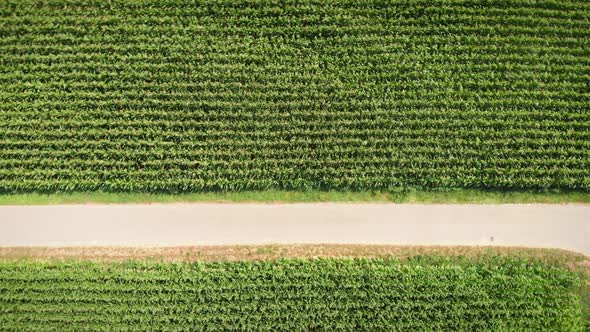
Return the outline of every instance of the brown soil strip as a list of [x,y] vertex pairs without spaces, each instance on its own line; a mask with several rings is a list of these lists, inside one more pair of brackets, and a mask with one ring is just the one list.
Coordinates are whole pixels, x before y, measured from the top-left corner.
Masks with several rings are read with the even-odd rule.
[[324,244],[313,245],[301,244],[293,245],[253,245],[207,246],[153,247],[0,247],[0,259],[7,260],[16,260],[23,259],[39,261],[81,260],[100,261],[115,261],[138,260],[184,262],[197,261],[225,261],[248,260],[265,260],[287,258],[301,258],[370,257],[374,258],[383,257],[397,257],[401,259],[422,255],[431,255],[474,258],[485,256],[509,256],[525,258],[533,258],[548,262],[573,264],[590,269],[590,257],[564,250],[511,247],[474,246],[410,246],[376,245]]

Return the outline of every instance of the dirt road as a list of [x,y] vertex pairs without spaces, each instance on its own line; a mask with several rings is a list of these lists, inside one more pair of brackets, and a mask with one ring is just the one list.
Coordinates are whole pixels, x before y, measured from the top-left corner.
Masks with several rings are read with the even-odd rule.
[[497,245],[562,248],[590,254],[590,206],[578,205],[464,205],[370,204],[317,203],[313,204],[161,204],[139,205],[74,205],[52,206],[0,206],[0,246],[150,246],[291,243],[339,243],[439,245]]

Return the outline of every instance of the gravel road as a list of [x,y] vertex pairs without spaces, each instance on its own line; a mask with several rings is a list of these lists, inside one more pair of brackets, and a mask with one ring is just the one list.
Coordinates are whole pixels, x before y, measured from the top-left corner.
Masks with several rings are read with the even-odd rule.
[[309,204],[171,204],[12,206],[0,206],[0,246],[155,246],[288,243],[345,243],[417,245],[492,245],[563,248],[590,255],[590,205],[543,205],[539,204],[521,205],[442,205],[313,203]]

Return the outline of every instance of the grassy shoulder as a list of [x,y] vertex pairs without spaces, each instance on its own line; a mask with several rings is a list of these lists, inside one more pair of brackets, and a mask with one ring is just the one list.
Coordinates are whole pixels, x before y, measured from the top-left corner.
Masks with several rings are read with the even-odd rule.
[[[419,247],[340,245],[267,245],[262,246],[185,247],[167,248],[0,248],[0,278],[7,274],[0,298],[6,305],[0,321],[2,326],[17,329],[80,327],[102,329],[133,329],[138,327],[154,329],[204,329],[208,326],[216,326],[220,329],[277,330],[305,330],[341,328],[360,330],[481,330],[508,331],[525,329],[583,331],[587,325],[579,292],[589,280],[582,275],[588,257],[561,250],[477,247]],[[262,311],[265,319],[257,319]]]
[[582,254],[561,249],[485,246],[415,246],[340,244],[270,244],[266,245],[241,245],[195,246],[139,247],[0,247],[0,260],[16,260],[53,262],[79,260],[101,262],[136,260],[162,262],[225,261],[325,258],[395,258],[403,261],[410,258],[420,256],[477,259],[493,257],[512,257],[525,260],[540,261],[544,263],[586,272],[590,275],[590,258]]
[[395,203],[456,204],[466,203],[487,204],[531,203],[562,204],[569,203],[590,204],[590,192],[529,192],[507,191],[490,191],[466,189],[447,191],[421,191],[375,192],[364,191],[354,192],[324,191],[282,191],[276,190],[232,192],[212,192],[173,194],[155,193],[125,193],[103,192],[41,193],[0,194],[0,205],[37,205],[60,204],[108,203],[167,203],[190,202],[247,202],[272,203],[325,202],[362,202]]

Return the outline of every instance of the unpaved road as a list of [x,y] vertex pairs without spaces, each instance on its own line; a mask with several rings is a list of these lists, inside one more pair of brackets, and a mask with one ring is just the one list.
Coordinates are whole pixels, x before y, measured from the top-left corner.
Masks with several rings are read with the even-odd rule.
[[448,205],[315,203],[311,204],[188,204],[9,206],[0,206],[0,246],[165,246],[280,243],[345,243],[419,245],[494,245],[563,248],[590,255],[590,205]]

